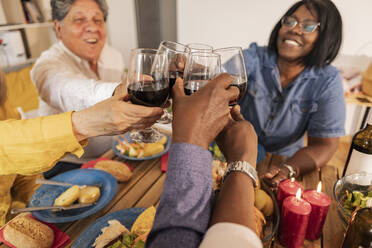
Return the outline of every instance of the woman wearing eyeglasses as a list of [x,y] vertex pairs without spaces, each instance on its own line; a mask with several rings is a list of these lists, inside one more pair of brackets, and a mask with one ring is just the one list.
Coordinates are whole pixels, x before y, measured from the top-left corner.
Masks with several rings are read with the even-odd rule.
[[[289,9],[275,26],[271,34],[268,47],[260,47],[254,43],[248,49],[244,50],[244,55],[248,78],[248,88],[240,103],[244,117],[254,125],[260,143],[266,151],[287,156],[286,162],[270,169],[265,175],[265,180],[275,189],[279,182],[286,178],[303,174],[325,165],[331,158],[337,148],[340,136],[344,136],[345,106],[341,77],[337,69],[330,65],[338,53],[342,38],[342,22],[341,17],[335,5],[329,0],[304,0],[296,3]],[[304,143],[305,133],[308,137],[306,145]]]

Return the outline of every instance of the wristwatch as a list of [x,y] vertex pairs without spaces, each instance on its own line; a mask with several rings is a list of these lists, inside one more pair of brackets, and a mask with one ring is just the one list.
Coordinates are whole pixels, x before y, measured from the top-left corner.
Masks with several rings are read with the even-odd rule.
[[296,172],[292,166],[285,163],[281,165],[285,167],[289,170],[289,175],[290,179],[292,177],[296,177],[297,173]]
[[226,172],[225,173],[223,180],[225,180],[225,179],[230,172],[243,172],[249,176],[252,180],[255,188],[258,184],[258,176],[256,171],[254,167],[249,163],[245,161],[235,161],[233,162],[228,163]]

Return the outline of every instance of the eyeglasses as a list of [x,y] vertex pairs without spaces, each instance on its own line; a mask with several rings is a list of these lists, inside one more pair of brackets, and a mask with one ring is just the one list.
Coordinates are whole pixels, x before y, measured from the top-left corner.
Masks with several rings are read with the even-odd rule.
[[284,16],[281,21],[282,25],[288,28],[292,29],[295,28],[298,23],[300,27],[302,32],[305,33],[310,33],[315,31],[320,25],[320,23],[319,22],[309,21],[298,22],[296,18],[289,16]]

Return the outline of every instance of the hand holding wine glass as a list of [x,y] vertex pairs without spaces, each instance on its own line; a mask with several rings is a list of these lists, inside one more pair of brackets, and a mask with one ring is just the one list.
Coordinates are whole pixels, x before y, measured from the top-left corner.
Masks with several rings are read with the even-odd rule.
[[230,87],[232,79],[228,74],[224,73],[216,77],[197,92],[189,96],[185,94],[183,87],[183,80],[178,78],[173,89],[173,95],[174,117],[172,125],[173,129],[173,142],[184,142],[197,145],[207,149],[209,145],[222,130],[230,120],[230,109],[228,105],[229,102],[237,97],[239,93],[238,89],[235,87]]

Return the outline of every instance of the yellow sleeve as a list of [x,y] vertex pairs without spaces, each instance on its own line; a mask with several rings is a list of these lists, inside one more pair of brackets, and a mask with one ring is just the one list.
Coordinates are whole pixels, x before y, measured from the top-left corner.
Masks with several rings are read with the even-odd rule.
[[83,156],[84,150],[73,134],[71,116],[73,112],[67,112],[62,114],[23,120],[10,120],[0,121],[0,175],[15,174],[31,174],[40,173],[48,170],[54,166],[57,161],[67,153],[72,153],[79,157]]

